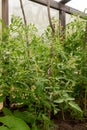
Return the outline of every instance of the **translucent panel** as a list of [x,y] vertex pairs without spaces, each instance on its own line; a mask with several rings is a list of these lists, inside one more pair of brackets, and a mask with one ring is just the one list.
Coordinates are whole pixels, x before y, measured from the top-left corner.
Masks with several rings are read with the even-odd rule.
[[74,20],[76,17],[66,13],[66,24],[70,23],[70,22],[74,21]]
[[87,8],[87,0],[81,1],[83,0],[72,0],[66,4],[72,7],[81,11],[84,11],[85,8]]
[[[2,0],[0,0],[0,20],[2,17],[2,9],[1,4],[2,6]],[[1,29],[1,22],[0,24],[0,31]]]
[[[39,30],[40,31],[42,32],[47,26],[49,24],[48,20],[47,7],[43,6],[44,5],[37,4],[33,2],[27,0],[23,0],[23,3],[24,7],[27,20],[28,23],[34,23]],[[13,14],[19,16],[23,17],[22,16],[22,14],[20,6],[19,0],[14,1],[16,0],[9,0],[10,8],[9,12],[10,14],[10,20],[11,22],[11,17]],[[51,9],[51,15],[52,17],[56,17],[58,20],[59,14],[59,12],[53,9]]]
[[53,0],[59,2],[62,0]]
[[[37,4],[34,2],[29,1],[27,0],[23,0],[23,4],[27,20],[28,23],[34,23],[39,30],[40,33],[42,33],[45,28],[46,28],[49,23],[48,18],[47,7],[39,4]],[[20,4],[19,0],[9,0],[10,7],[9,11],[10,17],[9,21],[11,21],[12,14],[13,15],[19,16],[23,17],[20,6]],[[54,18],[59,19],[59,11],[52,9],[51,10],[51,17],[56,17]],[[67,24],[74,20],[75,18],[74,16],[67,14],[66,15],[66,24]],[[60,0],[58,0],[59,3]]]

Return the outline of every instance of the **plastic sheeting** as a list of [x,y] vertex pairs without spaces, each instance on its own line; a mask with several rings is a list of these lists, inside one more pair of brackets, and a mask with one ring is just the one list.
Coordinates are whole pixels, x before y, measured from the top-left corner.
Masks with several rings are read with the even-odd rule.
[[71,1],[67,3],[67,5],[79,10],[84,12],[85,9],[87,9],[87,0],[81,1],[83,0],[71,0]]
[[[40,33],[44,32],[43,31],[47,26],[49,24],[48,19],[47,7],[39,4],[37,4],[34,2],[27,0],[22,0],[23,2],[23,4],[27,20],[28,23],[34,23],[39,30]],[[9,8],[10,6],[9,11],[9,16],[10,16],[9,21],[10,23],[11,19],[12,15],[20,16],[23,17],[22,14],[20,6],[20,4],[19,0],[9,0]],[[51,17],[56,17],[54,18],[59,19],[59,11],[52,9],[51,10]],[[71,15],[66,14],[66,24],[71,22],[73,19],[73,17],[69,16]]]
[[[23,2],[25,12],[28,24],[29,23],[34,23],[39,30],[39,32],[41,32],[46,28],[49,23],[48,20],[47,7],[43,6],[44,5],[37,4],[33,2],[26,0],[22,0]],[[9,12],[10,14],[10,22],[11,20],[11,16],[14,15],[21,16],[22,18],[22,14],[20,6],[19,0],[14,1],[16,0],[9,0],[10,4],[9,2],[10,6],[9,4],[10,8],[10,9],[9,11],[11,12]],[[58,20],[59,16],[59,11],[52,9],[51,10],[51,17],[56,17]]]

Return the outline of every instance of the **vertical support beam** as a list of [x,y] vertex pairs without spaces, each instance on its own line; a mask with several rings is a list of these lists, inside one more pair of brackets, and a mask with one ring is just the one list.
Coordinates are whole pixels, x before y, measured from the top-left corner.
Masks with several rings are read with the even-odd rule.
[[66,19],[65,12],[61,10],[59,12],[59,17],[60,25],[62,29],[62,32],[65,28],[66,22]]
[[8,12],[9,14],[8,8],[8,4],[9,0],[2,0],[2,18],[6,25],[8,26],[9,22],[9,18],[7,17],[9,17]]
[[[65,11],[61,10],[59,10],[59,17],[60,27],[60,31],[59,29],[60,37],[62,34],[64,38],[65,36],[65,34],[63,34],[65,28],[66,22],[66,16]],[[64,5],[68,2],[72,0],[61,0],[59,3],[61,8],[61,3]]]
[[[2,19],[6,25],[6,27],[8,27],[9,21],[9,16],[8,18],[9,14],[8,8],[9,0],[2,0]],[[7,31],[5,29],[7,28],[4,29],[3,25],[2,28],[2,40],[6,42],[9,34],[5,32]]]
[[66,22],[66,16],[64,11],[60,10],[59,13],[59,24],[60,28],[59,29],[59,33],[60,37],[63,36],[61,37],[65,38],[65,33],[64,33]]

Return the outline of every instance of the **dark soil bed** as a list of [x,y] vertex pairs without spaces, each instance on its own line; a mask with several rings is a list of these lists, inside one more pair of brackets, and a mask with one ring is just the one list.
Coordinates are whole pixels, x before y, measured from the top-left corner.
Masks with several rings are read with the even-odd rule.
[[59,127],[54,130],[87,130],[87,124],[85,123],[75,123],[75,124],[63,121],[61,122],[60,123],[58,126]]
[[53,117],[54,121],[54,123],[55,125],[53,130],[87,130],[87,119],[85,119],[82,121],[75,120],[71,119],[70,115],[68,114],[70,113],[66,113],[65,115],[65,119],[64,121],[61,114],[60,114],[55,117]]

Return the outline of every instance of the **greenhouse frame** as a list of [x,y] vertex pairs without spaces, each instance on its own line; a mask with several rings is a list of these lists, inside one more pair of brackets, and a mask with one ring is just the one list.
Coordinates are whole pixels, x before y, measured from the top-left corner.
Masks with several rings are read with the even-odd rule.
[[[66,5],[66,3],[67,3],[72,0],[62,0],[58,2],[53,0],[51,0],[50,3],[50,7],[56,10],[59,10],[59,18],[61,22],[62,27],[63,26],[65,26],[66,22],[65,13],[71,14],[74,15],[72,14],[80,15],[82,18],[82,16],[86,16],[87,14],[85,14],[85,13],[73,8]],[[10,9],[9,4],[9,0],[2,0],[2,18],[8,26],[9,23],[9,7]],[[47,0],[33,0],[35,1],[29,0],[30,1],[37,3],[42,5],[47,6]]]

